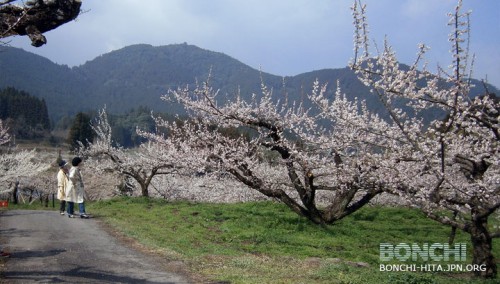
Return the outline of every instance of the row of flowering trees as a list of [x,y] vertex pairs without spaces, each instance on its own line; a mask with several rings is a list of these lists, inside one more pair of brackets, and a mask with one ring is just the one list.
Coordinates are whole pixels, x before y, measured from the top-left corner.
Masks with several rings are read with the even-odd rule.
[[[34,149],[30,151],[26,150],[19,151],[16,149],[11,147],[7,147],[4,149],[0,148],[0,194],[8,193],[9,194],[13,194],[15,199],[17,196],[17,191],[16,193],[18,183],[20,178],[33,176],[42,171],[47,167],[43,164],[36,160],[36,150]],[[2,120],[0,120],[0,146],[7,144],[11,138],[8,132],[9,129],[5,126]],[[14,192],[12,193],[12,185],[14,185]]]
[[[485,277],[496,277],[497,269],[492,250],[492,238],[500,236],[488,227],[488,219],[500,206],[499,103],[494,96],[470,94],[467,73],[469,67],[467,50],[462,49],[468,33],[468,13],[461,14],[461,1],[450,18],[453,61],[449,73],[442,71],[434,75],[421,65],[427,48],[420,45],[417,61],[408,68],[400,68],[395,52],[387,41],[380,53],[372,54],[369,49],[365,7],[358,2],[353,6],[355,29],[355,55],[351,65],[361,79],[382,102],[390,118],[383,119],[376,113],[371,112],[364,102],[350,99],[338,86],[333,98],[328,94],[326,86],[315,82],[309,99],[313,107],[306,108],[300,103],[277,99],[263,83],[261,87],[262,93],[245,102],[237,93],[233,99],[219,99],[218,91],[210,87],[210,79],[194,88],[185,87],[170,91],[163,99],[169,102],[182,103],[192,118],[184,123],[174,123],[156,118],[157,132],[137,132],[149,140],[132,154],[112,144],[109,125],[103,112],[94,127],[100,138],[84,150],[84,155],[97,156],[101,154],[110,157],[107,169],[115,169],[137,180],[145,196],[152,178],[158,174],[189,173],[201,172],[206,175],[228,174],[231,178],[252,189],[284,203],[293,211],[317,224],[331,224],[354,212],[371,201],[376,196],[384,192],[399,196],[402,202],[420,209],[430,218],[469,234],[473,245],[473,263],[486,266],[487,270],[476,272]],[[219,129],[242,128],[251,133],[250,138],[224,135]],[[423,111],[431,109],[442,112],[445,119],[424,122]],[[273,152],[278,159],[271,160],[264,158]]]

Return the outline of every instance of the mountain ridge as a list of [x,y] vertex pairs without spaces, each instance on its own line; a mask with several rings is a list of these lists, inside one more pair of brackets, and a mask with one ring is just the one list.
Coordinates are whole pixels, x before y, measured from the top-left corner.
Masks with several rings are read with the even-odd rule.
[[[150,107],[153,111],[172,113],[182,113],[181,106],[164,102],[159,98],[170,90],[188,85],[192,86],[207,79],[210,73],[212,86],[223,94],[233,95],[239,91],[244,98],[250,98],[253,93],[260,93],[261,81],[273,89],[276,97],[286,93],[289,99],[301,100],[305,94],[310,92],[313,82],[317,79],[322,83],[329,82],[329,92],[334,92],[338,80],[343,91],[352,98],[366,99],[374,109],[382,109],[374,96],[370,96],[368,88],[359,81],[353,71],[348,68],[326,69],[316,70],[292,76],[279,76],[257,70],[223,53],[208,50],[185,43],[159,46],[144,44],[131,45],[99,56],[78,66],[70,67],[55,63],[44,57],[13,47],[0,47],[0,88],[13,87],[46,100],[50,117],[53,122],[65,116],[71,116],[81,111],[95,111],[105,105],[110,112],[122,113],[139,106]],[[499,93],[496,88],[490,85],[491,91]]]

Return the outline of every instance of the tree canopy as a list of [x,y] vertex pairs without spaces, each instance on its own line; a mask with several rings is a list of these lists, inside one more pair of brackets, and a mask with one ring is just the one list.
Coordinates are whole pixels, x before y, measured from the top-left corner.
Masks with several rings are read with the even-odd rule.
[[44,99],[40,99],[32,96],[26,92],[20,91],[13,88],[7,88],[0,91],[0,118],[8,123],[11,130],[11,134],[15,135],[19,138],[34,138],[42,136],[50,130],[50,124],[47,107]]
[[93,141],[94,133],[91,126],[91,119],[89,115],[85,113],[81,112],[76,115],[74,119],[68,135],[68,142],[73,150],[78,149],[80,145],[79,142],[84,143],[82,144],[87,145]]

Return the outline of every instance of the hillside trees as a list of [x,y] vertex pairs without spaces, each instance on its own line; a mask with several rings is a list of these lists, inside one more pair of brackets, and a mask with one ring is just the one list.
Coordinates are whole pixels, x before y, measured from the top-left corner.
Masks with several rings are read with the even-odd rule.
[[76,150],[80,147],[80,143],[87,145],[93,141],[94,135],[91,124],[91,119],[89,115],[80,111],[75,117],[72,125],[69,131],[67,141],[70,146],[72,150]]
[[[359,77],[381,101],[390,115],[390,121],[373,119],[369,122],[356,119],[346,120],[352,128],[378,138],[379,155],[384,156],[376,166],[384,175],[386,182],[384,190],[399,195],[408,203],[419,208],[429,217],[443,224],[462,230],[470,235],[473,248],[473,264],[485,266],[484,271],[474,271],[478,275],[485,277],[495,277],[497,272],[496,263],[492,254],[492,238],[500,236],[500,232],[492,232],[487,219],[500,208],[500,140],[499,125],[500,104],[493,94],[483,95],[470,93],[469,74],[471,63],[468,51],[469,13],[462,13],[460,0],[454,13],[450,13],[452,63],[449,71],[432,74],[423,67],[421,72],[417,71],[428,48],[422,44],[419,48],[418,58],[408,71],[400,70],[396,55],[387,41],[380,53],[372,55],[369,50],[366,19],[363,6],[356,4],[353,9],[356,26],[355,41],[356,56],[352,64]],[[430,108],[437,108],[447,115],[445,120],[433,120],[428,127],[423,122],[422,112]],[[335,108],[324,97],[318,97],[317,101],[324,109]],[[411,111],[406,111],[393,105],[402,99]],[[444,80],[451,87],[439,88]],[[363,141],[365,145],[373,141]]]
[[23,6],[12,4],[13,0],[0,1],[0,38],[3,38],[15,35],[28,36],[31,40],[34,47],[39,47],[46,43],[47,41],[43,33],[54,29],[76,18],[80,14],[81,0],[34,0],[23,2]]
[[111,126],[114,140],[115,143],[126,148],[138,147],[145,139],[137,134],[136,129],[137,128],[150,131],[154,131],[155,127],[155,122],[151,115],[151,108],[140,106],[126,112],[123,114],[116,114],[112,115],[108,114],[108,119]]
[[11,134],[19,138],[36,138],[47,134],[50,130],[50,124],[47,107],[44,99],[40,99],[32,96],[25,92],[17,90],[13,88],[7,88],[0,91],[0,119],[2,119],[9,122],[9,127],[11,130]]

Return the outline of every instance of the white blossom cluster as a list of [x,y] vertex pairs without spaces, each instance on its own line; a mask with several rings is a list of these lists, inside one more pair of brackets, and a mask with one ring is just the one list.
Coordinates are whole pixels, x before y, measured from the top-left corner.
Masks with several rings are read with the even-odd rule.
[[[45,165],[36,160],[36,149],[29,151],[26,150],[20,151],[14,148],[8,148],[0,153],[0,193],[5,193],[9,192],[11,183],[24,177],[30,177],[46,169],[46,165]],[[0,119],[0,145],[7,144],[10,140],[10,136],[8,133],[8,128],[4,126],[2,121]]]
[[[219,92],[212,90],[208,80],[191,91],[188,87],[177,89],[162,98],[182,103],[191,114],[192,119],[181,124],[167,122],[160,119],[156,121],[158,127],[168,129],[169,147],[184,148],[185,159],[176,164],[182,167],[196,169],[199,174],[215,177],[219,176],[230,177],[242,184],[261,193],[269,198],[276,199],[284,203],[296,212],[318,223],[331,223],[342,218],[358,209],[382,191],[384,182],[379,177],[379,173],[370,166],[370,157],[359,159],[362,151],[376,150],[376,145],[365,146],[358,143],[358,135],[343,127],[336,127],[341,122],[328,115],[320,108],[306,109],[301,105],[287,102],[273,101],[272,91],[262,84],[262,95],[254,94],[251,101],[245,101],[238,95],[220,106],[217,99]],[[229,128],[238,129],[248,132],[250,137],[242,135],[237,137],[224,134],[224,130]],[[317,83],[311,98],[319,102],[326,89]],[[335,101],[345,111],[340,115],[350,115],[349,105],[339,94]],[[152,141],[161,141],[164,137],[155,133],[143,134]],[[322,203],[318,202],[317,196],[322,196]],[[330,127],[323,127],[326,120]],[[219,183],[225,182],[224,178]]]
[[40,162],[36,161],[36,150],[29,151],[25,150],[23,151],[13,151],[9,153],[5,153],[0,155],[0,184],[4,184],[20,178],[34,175],[44,169],[45,169],[45,165],[42,165]]
[[[86,162],[93,171],[98,172],[113,172],[133,178],[137,183],[141,189],[142,196],[149,196],[149,186],[154,177],[160,175],[168,175],[175,174],[181,171],[181,162],[184,156],[182,147],[174,147],[171,140],[166,139],[161,136],[157,136],[155,142],[151,139],[149,142],[143,143],[136,149],[130,150],[114,144],[111,128],[107,119],[106,109],[105,108],[99,112],[99,116],[92,126],[97,136],[93,143],[89,143],[86,147],[80,144],[79,155],[87,158]],[[137,133],[143,133],[139,129]]]
[[160,176],[154,179],[151,185],[152,189],[151,195],[159,196],[168,200],[173,201],[205,202],[214,203],[230,203],[256,201],[271,200],[258,192],[247,187],[236,181],[227,179],[226,177],[220,177],[207,175],[205,176],[193,176],[175,175],[173,176]]
[[10,141],[10,136],[8,132],[8,128],[3,125],[3,121],[1,119],[0,122],[0,145],[6,144],[6,143]]

